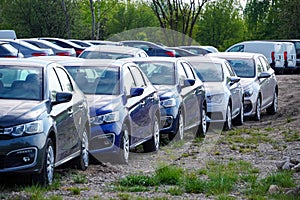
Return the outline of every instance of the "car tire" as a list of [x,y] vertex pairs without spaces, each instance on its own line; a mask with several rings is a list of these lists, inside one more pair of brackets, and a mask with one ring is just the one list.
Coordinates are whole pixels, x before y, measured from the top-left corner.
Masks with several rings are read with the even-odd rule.
[[32,177],[33,184],[34,183],[42,185],[51,185],[53,181],[54,173],[54,167],[55,157],[54,146],[52,141],[51,138],[48,138],[46,142],[46,148],[41,172],[38,174],[34,174]]
[[277,113],[278,105],[278,96],[276,92],[274,92],[273,101],[270,107],[269,106],[266,110],[268,114],[273,115]]
[[175,134],[170,133],[169,135],[169,139],[170,141],[174,139],[176,140],[174,141],[179,141],[184,139],[184,119],[183,115],[180,110],[178,113],[178,117],[177,122],[176,130]]
[[260,121],[261,119],[261,104],[260,97],[258,97],[256,104],[255,111],[254,120],[256,121]]
[[124,124],[122,130],[122,132],[120,138],[120,150],[118,154],[117,153],[117,158],[116,162],[119,164],[128,164],[130,151],[130,141],[129,130],[126,124]]
[[208,124],[207,125],[206,114],[206,108],[203,104],[201,114],[200,118],[201,116],[201,121],[197,131],[196,133],[196,137],[200,137],[204,138],[206,135]]
[[236,125],[243,125],[244,121],[244,112],[243,103],[241,103],[240,107],[240,111],[238,115],[235,119],[234,121]]
[[223,129],[224,130],[226,131],[231,129],[232,127],[232,113],[230,104],[227,105],[226,114],[226,120],[224,124]]
[[151,138],[151,139],[143,144],[144,152],[153,152],[158,150],[159,149],[160,141],[160,130],[158,118],[155,116],[153,124],[153,134]]
[[80,169],[84,171],[88,168],[89,164],[89,140],[86,129],[84,129],[82,137],[81,146],[81,152],[79,157],[77,158],[76,162],[76,166]]

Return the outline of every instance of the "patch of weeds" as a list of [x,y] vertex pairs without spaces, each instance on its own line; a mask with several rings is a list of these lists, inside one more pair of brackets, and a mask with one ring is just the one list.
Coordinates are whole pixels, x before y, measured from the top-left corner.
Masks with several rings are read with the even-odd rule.
[[276,186],[287,188],[296,186],[295,185],[295,184],[292,177],[292,172],[290,171],[282,171],[274,173],[271,174],[267,177],[261,180],[264,184],[273,185],[271,184],[278,185]]
[[204,140],[204,138],[198,137],[194,139],[193,142],[194,143],[202,143]]
[[215,155],[219,155],[222,154],[218,151],[215,151],[214,154]]
[[203,180],[202,180],[194,174],[192,173],[190,174],[189,174],[185,177],[184,186],[186,192],[189,193],[205,193],[203,192],[207,191],[207,181]]
[[183,194],[185,191],[180,187],[170,187],[166,192],[170,194],[175,196],[179,196]]
[[75,195],[79,195],[81,191],[81,189],[77,187],[72,187],[67,189],[71,192],[71,194]]
[[207,175],[208,172],[207,169],[200,169],[196,172],[200,175]]
[[117,196],[118,196],[120,200],[128,200],[132,199],[132,196],[129,194],[122,193],[118,193]]
[[217,200],[234,200],[238,198],[236,198],[231,196],[225,195],[219,195],[217,198]]
[[47,198],[49,200],[63,200],[63,197],[62,196],[54,195]]
[[45,199],[44,194],[46,193],[47,189],[48,188],[38,185],[30,185],[32,186],[27,186],[22,189],[23,190],[28,194],[30,195],[30,199],[36,200],[41,199]]
[[265,131],[270,132],[275,130],[276,129],[272,127],[268,127],[264,129]]
[[131,187],[123,186],[119,186],[121,185],[114,187],[114,191],[115,190],[123,192],[146,192],[150,190],[148,187],[142,186],[129,186]]
[[290,117],[287,117],[286,122],[289,123],[293,121],[294,120]]
[[148,186],[153,186],[157,185],[157,180],[156,182],[155,178],[149,176],[136,174],[132,174],[122,179],[118,182],[120,186],[128,187],[143,186],[147,187]]
[[161,184],[171,185],[175,185],[180,184],[181,180],[182,177],[184,172],[182,168],[176,166],[170,165],[166,165],[168,166],[160,166],[155,172],[155,179]]
[[185,142],[184,140],[178,140],[180,141],[176,141],[172,143],[171,147],[175,149],[178,148],[180,148],[184,146]]
[[289,129],[283,132],[284,138],[285,141],[287,142],[300,141],[300,133],[294,130]]
[[87,183],[87,179],[85,174],[81,173],[77,173],[73,175],[73,179],[74,183],[81,184]]

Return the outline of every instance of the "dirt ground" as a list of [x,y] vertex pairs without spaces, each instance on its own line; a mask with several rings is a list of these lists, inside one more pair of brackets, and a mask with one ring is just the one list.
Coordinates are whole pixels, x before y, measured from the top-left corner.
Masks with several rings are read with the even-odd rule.
[[[268,128],[269,137],[276,141],[276,147],[262,140],[258,145],[256,151],[242,152],[237,149],[230,148],[230,144],[222,141],[228,132],[222,132],[217,128],[212,126],[203,142],[197,143],[193,143],[193,133],[189,133],[185,139],[185,143],[178,147],[171,144],[165,145],[156,153],[132,153],[128,165],[93,164],[83,173],[87,179],[87,183],[81,184],[74,183],[71,171],[67,169],[60,169],[56,171],[61,177],[61,185],[58,189],[47,192],[48,196],[55,195],[60,196],[64,199],[120,199],[119,192],[112,189],[115,181],[130,174],[135,174],[139,173],[146,174],[152,174],[160,164],[171,164],[176,165],[188,170],[195,170],[205,166],[208,161],[213,160],[220,162],[225,162],[233,159],[238,160],[244,160],[250,162],[256,167],[260,169],[260,176],[263,177],[268,173],[276,171],[276,162],[280,161],[286,156],[300,160],[300,139],[291,141],[284,140],[286,136],[293,133],[300,134],[300,117],[299,113],[300,105],[300,74],[294,75],[278,75],[277,77],[279,88],[279,107],[278,112],[274,115],[268,115],[263,112],[261,122],[257,122],[250,120],[246,120],[243,126],[235,127],[233,129],[250,129],[263,130]],[[203,194],[189,194],[185,193],[180,196],[173,196],[164,192],[164,189],[156,189],[145,192],[130,193],[130,196],[147,198],[152,199],[156,198],[173,199],[216,199],[212,196],[210,197]],[[3,192],[1,196],[13,199],[27,199],[23,191],[16,191],[11,187],[11,191]],[[77,187],[82,189],[79,195],[72,194],[68,188]],[[300,173],[294,173],[295,182],[300,186]],[[243,199],[237,191],[231,195],[237,199]]]

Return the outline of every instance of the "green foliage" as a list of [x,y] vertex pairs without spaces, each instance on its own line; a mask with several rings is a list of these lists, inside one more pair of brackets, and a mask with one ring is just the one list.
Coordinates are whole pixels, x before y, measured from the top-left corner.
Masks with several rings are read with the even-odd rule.
[[83,184],[87,182],[87,179],[85,174],[81,173],[77,173],[73,175],[73,179],[74,183],[78,183]]
[[181,178],[182,178],[184,174],[183,173],[183,169],[176,166],[170,165],[168,166],[166,166],[158,168],[155,173],[155,179],[161,184],[171,185],[175,185],[180,184]]

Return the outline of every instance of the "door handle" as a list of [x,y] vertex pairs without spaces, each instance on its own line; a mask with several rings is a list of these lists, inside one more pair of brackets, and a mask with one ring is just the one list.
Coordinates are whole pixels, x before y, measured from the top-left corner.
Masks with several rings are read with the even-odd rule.
[[71,107],[70,109],[68,109],[67,113],[69,114],[67,115],[72,115],[73,113],[73,109]]
[[143,101],[145,100],[141,101],[140,105],[141,103],[141,106],[145,106],[145,101]]

